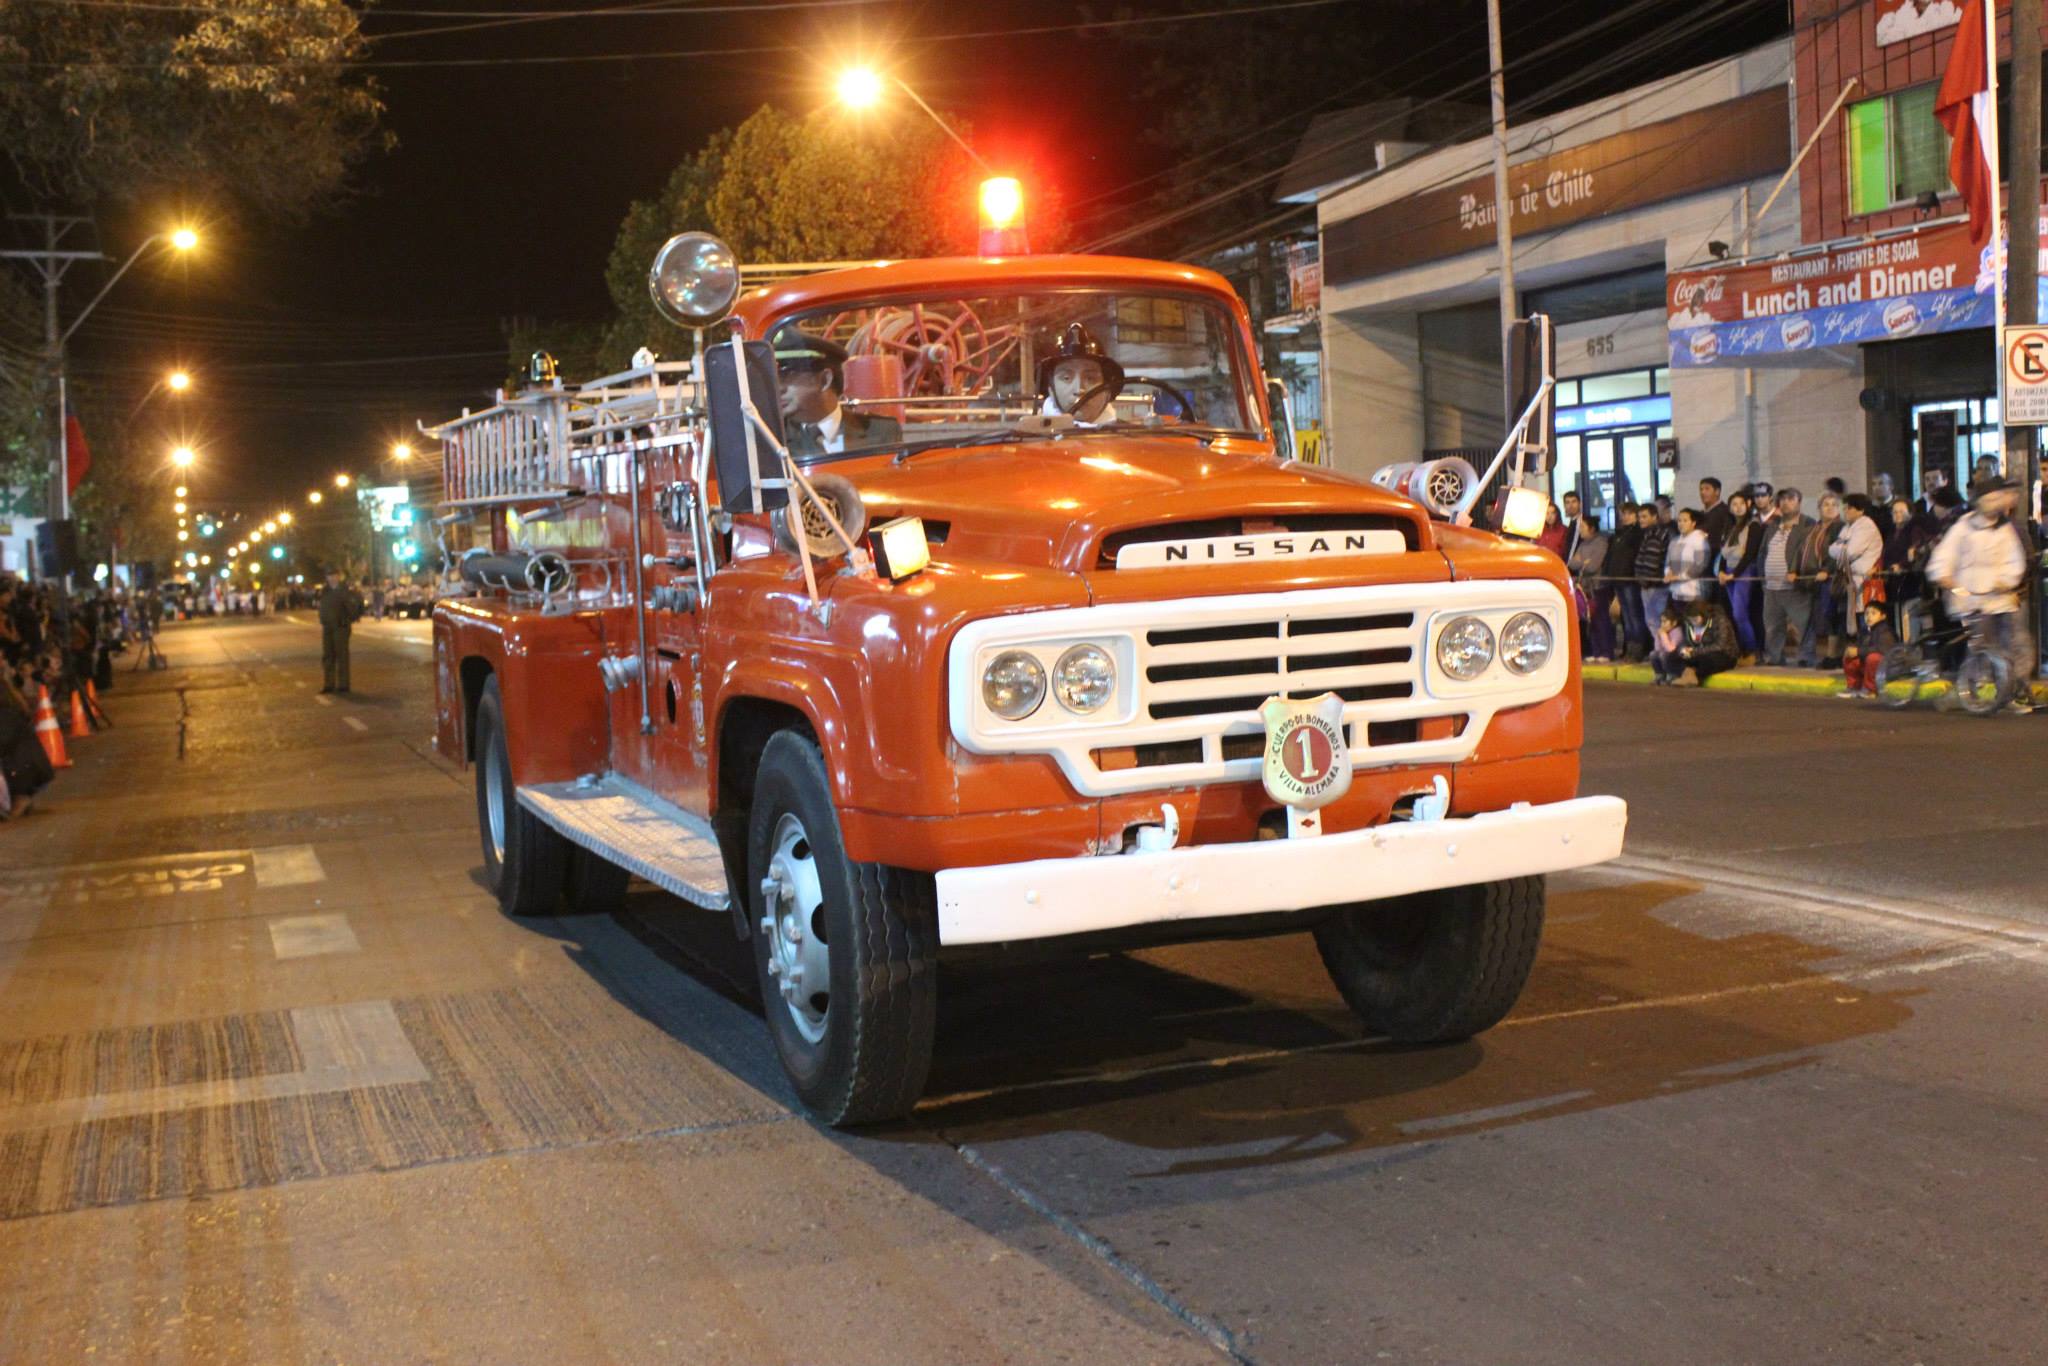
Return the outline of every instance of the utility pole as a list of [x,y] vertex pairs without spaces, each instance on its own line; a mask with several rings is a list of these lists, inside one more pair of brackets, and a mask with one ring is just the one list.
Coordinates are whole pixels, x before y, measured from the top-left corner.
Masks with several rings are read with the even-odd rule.
[[49,438],[52,479],[46,502],[49,516],[59,520],[69,516],[65,413],[65,374],[63,344],[68,334],[59,324],[59,290],[68,269],[82,261],[103,261],[109,259],[101,252],[64,249],[63,241],[75,229],[91,225],[89,218],[51,214],[9,214],[11,221],[39,223],[43,240],[40,248],[0,250],[0,259],[25,260],[43,281],[45,305],[44,336],[48,412],[53,416]]
[[[2041,140],[2041,0],[2014,0],[2012,11],[2013,71],[2010,185],[2008,322],[2039,323],[2038,301]],[[2004,434],[2008,471],[2016,470],[2021,483],[2020,517],[2032,518],[2040,481],[2035,426],[2006,426]],[[2020,671],[2023,680],[2032,678],[2039,658],[2040,582],[2038,555],[2022,581],[2027,627],[2022,636],[2035,646]],[[1997,56],[1994,44],[1988,55],[1995,66]],[[2002,353],[1998,361],[2002,372],[2005,362]]]
[[[2041,322],[2038,307],[2041,134],[2041,0],[2014,0],[2012,7],[2013,67],[2009,234],[2009,282],[2006,320],[2015,325]],[[2032,516],[2039,479],[2036,457],[2036,427],[2008,425],[2005,432],[2009,468],[2022,482],[2024,515]]]
[[1513,368],[1508,362],[1508,334],[1517,313],[1517,297],[1514,283],[1504,75],[1499,0],[1488,0],[1487,8],[1497,245],[1499,257],[1499,296],[1504,428],[1516,420]]

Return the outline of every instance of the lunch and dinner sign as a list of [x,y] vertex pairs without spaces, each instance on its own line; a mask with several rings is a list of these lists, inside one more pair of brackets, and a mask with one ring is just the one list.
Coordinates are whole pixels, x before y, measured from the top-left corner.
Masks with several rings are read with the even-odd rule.
[[1667,280],[1667,320],[1673,368],[1742,364],[1817,348],[1897,339],[1993,325],[1995,312],[1991,247],[1973,247],[1967,222],[1955,222],[1879,239],[1860,239],[1802,255],[1671,273]]

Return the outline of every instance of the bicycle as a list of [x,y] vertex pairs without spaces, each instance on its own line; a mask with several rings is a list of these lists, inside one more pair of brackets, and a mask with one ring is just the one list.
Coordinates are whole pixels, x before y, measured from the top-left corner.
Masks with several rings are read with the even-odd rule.
[[[1881,657],[1875,686],[1880,700],[1888,707],[1902,710],[1941,683],[1947,683],[1958,707],[1972,715],[1983,716],[1997,713],[2013,701],[2018,683],[2011,659],[1993,641],[1989,617],[1979,612],[1959,621],[1925,628],[1910,642],[1891,646]],[[1952,670],[1945,665],[1961,653]],[[1913,619],[1917,626],[1923,618],[1917,611]]]

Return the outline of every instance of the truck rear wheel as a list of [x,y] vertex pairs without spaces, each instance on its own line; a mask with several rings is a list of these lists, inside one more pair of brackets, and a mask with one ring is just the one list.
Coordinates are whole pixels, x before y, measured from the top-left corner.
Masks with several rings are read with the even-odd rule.
[[621,909],[631,876],[628,870],[587,848],[572,843],[567,852],[564,880],[564,898],[570,915],[609,914]]
[[793,730],[770,738],[757,773],[748,830],[749,922],[767,1025],[785,1070],[805,1106],[826,1125],[845,1126],[898,1118],[908,1113],[921,1093],[929,1070],[936,1020],[937,919],[931,876],[846,858],[823,758],[814,740]]
[[498,680],[494,677],[486,681],[476,712],[476,788],[486,879],[505,911],[514,916],[553,914],[559,909],[568,844],[565,838],[517,802]]
[[1404,1043],[1434,1043],[1468,1038],[1497,1024],[1518,1000],[1536,956],[1544,917],[1546,886],[1543,876],[1530,876],[1357,904],[1339,909],[1313,932],[1331,980],[1369,1029]]

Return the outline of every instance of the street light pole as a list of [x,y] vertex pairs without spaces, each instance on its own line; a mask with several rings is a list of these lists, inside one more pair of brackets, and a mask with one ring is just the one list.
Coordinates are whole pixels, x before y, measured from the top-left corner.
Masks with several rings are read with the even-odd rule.
[[70,337],[118,282],[151,246],[167,241],[180,251],[189,250],[198,243],[195,233],[185,228],[146,237],[67,327],[59,328],[59,289],[70,267],[82,261],[110,260],[103,252],[63,250],[59,245],[70,231],[93,221],[84,217],[49,214],[18,214],[9,216],[19,221],[37,221],[43,225],[43,247],[0,251],[0,259],[26,260],[44,280],[46,363],[56,394],[53,448],[54,490],[50,500],[59,521],[70,517],[68,464],[67,391],[64,348]]
[[1507,338],[1514,321],[1517,302],[1513,271],[1511,217],[1502,40],[1499,0],[1488,0],[1487,9],[1497,250],[1499,255],[1499,291],[1500,333],[1502,341],[1503,427],[1517,418],[1512,365],[1508,364]]

